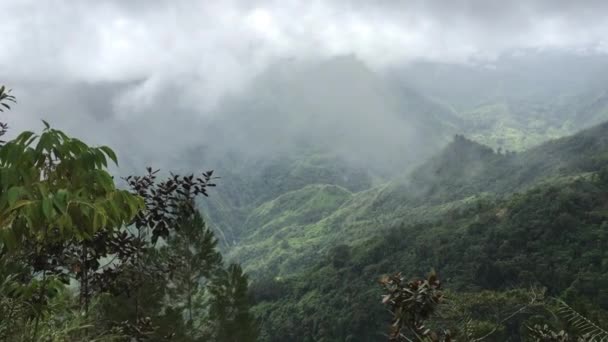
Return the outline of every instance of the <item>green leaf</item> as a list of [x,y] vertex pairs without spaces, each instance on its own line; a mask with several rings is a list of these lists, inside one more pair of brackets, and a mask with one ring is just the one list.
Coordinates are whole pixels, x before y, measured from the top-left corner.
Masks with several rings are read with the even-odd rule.
[[25,206],[28,206],[36,202],[29,200],[18,200],[14,205],[10,207],[11,212],[12,211],[16,210]]
[[17,242],[14,234],[12,230],[10,229],[3,229],[5,230],[1,230],[2,234],[2,243],[6,245],[10,250],[14,250],[17,246]]
[[100,221],[99,219],[100,215],[96,210],[93,216],[93,221],[92,226],[94,231],[95,231],[99,230],[100,226]]
[[112,149],[107,146],[102,146],[98,148],[103,151],[117,166],[118,164],[117,157],[115,153]]
[[38,182],[37,187],[39,191],[41,196],[47,196],[49,192],[48,190],[48,186],[44,183],[39,183]]
[[95,156],[96,162],[97,163],[99,168],[103,167],[107,167],[107,162],[106,157],[102,151],[98,149],[94,149],[93,152]]
[[122,218],[121,212],[118,206],[114,200],[109,200],[106,206],[106,212],[108,212],[109,216],[119,219]]
[[21,144],[28,145],[29,145],[28,140],[29,142],[30,138],[35,137],[35,133],[30,131],[24,131],[14,140],[17,141]]
[[42,120],[43,123],[45,127],[45,129],[48,129],[46,130],[50,129],[50,126],[48,122],[44,120]]
[[26,193],[25,189],[21,186],[17,186],[9,189],[7,193],[8,202],[9,206],[13,206],[17,200],[21,199],[22,196]]
[[53,214],[52,201],[50,198],[46,197],[42,199],[42,210],[44,215],[46,219],[51,219]]
[[106,192],[110,192],[114,190],[114,185],[113,181],[111,177],[107,172],[101,170],[95,173],[95,180]]
[[[40,137],[36,146],[36,153],[40,155],[40,157],[45,157],[42,153],[43,151],[48,150],[51,145],[51,143],[49,140],[50,137],[48,132],[44,132]],[[42,158],[42,160],[38,159],[42,162],[42,161],[47,158]]]

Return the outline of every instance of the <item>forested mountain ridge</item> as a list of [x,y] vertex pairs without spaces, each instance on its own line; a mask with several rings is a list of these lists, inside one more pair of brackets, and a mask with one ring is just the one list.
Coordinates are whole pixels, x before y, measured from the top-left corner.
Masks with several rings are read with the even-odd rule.
[[358,0],[289,1],[267,0],[54,1],[0,0],[0,293],[0,342],[608,342],[608,19],[608,0],[459,0],[364,1]]
[[[417,168],[404,180],[387,183],[359,193],[345,195],[338,203],[327,199],[328,208],[310,207],[312,201],[292,202],[287,199],[298,198],[314,189],[317,197],[331,197],[327,186],[316,186],[292,190],[255,208],[245,221],[243,242],[233,250],[238,254],[245,250],[270,252],[268,248],[255,245],[272,237],[273,244],[279,242],[281,246],[287,246],[290,241],[295,244],[295,248],[318,251],[314,242],[329,246],[336,241],[353,241],[379,229],[388,222],[393,222],[406,217],[410,220],[432,218],[432,213],[488,196],[501,196],[524,190],[540,182],[555,182],[561,179],[596,171],[608,165],[608,140],[604,133],[608,128],[607,122],[575,135],[551,141],[521,153],[498,153],[489,148],[459,136],[438,155]],[[297,264],[300,254],[290,248],[285,250],[286,258]],[[310,214],[291,217],[287,225],[276,224],[291,216],[291,211]],[[273,237],[269,230],[268,222],[275,222],[271,226],[284,233]],[[245,265],[256,259],[247,254],[242,258]],[[258,266],[272,269],[272,262],[262,262]],[[283,209],[268,213],[268,209],[279,205]],[[319,184],[333,184],[326,179],[319,179]],[[265,213],[266,221],[260,221],[260,213]],[[318,216],[319,209],[326,214]],[[339,229],[349,229],[347,233]]]
[[[501,200],[493,198],[480,199],[444,212],[435,212],[432,220],[417,223],[408,218],[384,232],[370,235],[359,243],[336,245],[307,270],[287,277],[261,277],[251,285],[258,303],[255,309],[261,320],[263,340],[278,341],[288,338],[305,341],[321,338],[331,341],[340,341],[348,338],[352,341],[384,341],[388,317],[379,303],[380,293],[376,278],[397,269],[407,274],[423,274],[433,267],[441,275],[445,285],[453,290],[452,298],[465,298],[470,305],[460,314],[470,318],[476,336],[481,336],[499,322],[501,316],[512,311],[527,298],[525,294],[510,289],[542,287],[547,288],[548,294],[561,297],[604,326],[606,322],[606,295],[604,291],[606,264],[604,237],[608,215],[606,208],[606,175],[600,179],[580,179],[568,183],[534,188],[527,192]],[[489,341],[519,341],[525,330],[522,324],[534,322],[535,313],[529,312],[501,328]]]
[[407,86],[397,86],[353,56],[342,56],[319,62],[300,63],[289,61],[279,62],[254,80],[252,86],[227,99],[218,115],[210,120],[204,139],[213,142],[191,151],[185,156],[185,164],[195,167],[201,162],[212,166],[223,179],[222,190],[214,191],[215,200],[205,203],[207,214],[225,237],[222,242],[226,247],[235,244],[241,239],[248,214],[264,202],[311,184],[335,184],[354,192],[370,188],[374,184],[408,172],[416,165],[441,149],[459,129],[459,120],[444,106]]
[[[459,312],[440,322],[455,331],[470,327],[472,336],[491,336],[490,341],[520,340],[528,335],[524,328],[538,318],[530,311],[506,322],[495,308],[506,307],[515,313],[529,295],[537,299],[537,292],[563,298],[594,321],[606,323],[605,260],[607,137],[608,123],[599,124],[571,136],[562,136],[585,123],[573,124],[576,118],[593,122],[604,117],[605,97],[593,91],[588,98],[560,93],[555,117],[546,93],[530,103],[526,102],[539,94],[520,93],[512,97],[486,97],[486,102],[456,105],[439,96],[431,96],[412,84],[393,84],[350,56],[319,63],[306,64],[259,77],[271,77],[227,102],[223,112],[204,126],[210,133],[180,156],[171,156],[181,174],[211,164],[216,171],[203,173],[201,178],[173,176],[155,186],[156,171],[124,180],[135,198],[147,198],[146,209],[116,204],[130,213],[106,228],[95,214],[83,226],[108,230],[106,234],[92,236],[103,243],[90,247],[91,233],[59,239],[60,246],[50,246],[44,234],[30,240],[32,230],[19,237],[17,253],[25,280],[0,284],[9,295],[0,298],[10,305],[13,300],[9,287],[17,285],[36,295],[18,303],[25,314],[18,325],[0,324],[4,336],[30,332],[28,325],[43,320],[44,328],[31,330],[35,339],[38,334],[91,335],[115,332],[121,336],[135,334],[180,339],[233,338],[268,341],[300,340],[361,341],[383,340],[387,318],[378,300],[381,290],[375,281],[379,276],[397,271],[414,276],[435,268],[455,298],[467,298],[451,308]],[[99,187],[116,187],[105,167],[117,158],[109,147],[91,148],[46,124],[35,148],[29,146],[39,138],[27,132],[0,148],[9,172],[21,172],[13,163],[15,146],[37,154],[37,171],[46,174],[44,159],[76,149],[80,154],[64,154],[65,161],[82,158],[86,174],[101,172],[104,181],[83,182],[97,195]],[[34,188],[36,202],[15,202],[21,185],[10,176],[4,202],[15,211],[33,203],[41,208],[23,213],[23,228],[45,227],[27,222],[27,218],[54,218],[54,206],[48,207],[44,186]],[[85,312],[84,320],[65,318],[84,332],[58,332],[56,324],[64,324],[25,309],[30,302],[52,312],[51,300],[72,306],[57,309],[68,315]],[[211,200],[201,203],[211,229],[194,210],[181,218],[179,197],[194,192],[206,195],[214,175],[220,175],[218,191],[210,190]],[[517,131],[518,152],[508,151],[493,133]],[[46,271],[61,274],[61,292],[47,287]],[[100,261],[115,253],[124,259],[104,272]],[[66,286],[70,276],[82,284],[78,299]],[[38,263],[36,258],[54,253],[61,264]],[[71,168],[58,168],[63,183],[71,185]],[[88,311],[103,318],[87,332]],[[482,116],[498,125],[471,125]],[[128,222],[135,222],[137,232],[121,231]],[[518,139],[530,129],[538,136],[530,140]],[[13,258],[5,258],[7,274],[11,275]],[[27,290],[41,276],[41,286],[34,292]],[[44,145],[53,143],[57,152],[44,152]],[[52,177],[32,177],[55,186]],[[64,219],[58,225],[72,229],[71,221]],[[3,240],[7,249],[15,242],[10,237]],[[195,271],[188,264],[196,259],[200,262]],[[136,295],[114,289],[123,285]],[[532,109],[531,122],[521,119]],[[225,264],[215,245],[232,264]],[[130,272],[144,279],[129,281]],[[542,131],[547,120],[556,125]],[[532,141],[552,139],[534,147]],[[162,203],[163,195],[177,200]],[[139,297],[153,298],[140,305]],[[194,199],[188,197],[187,205],[191,210]],[[64,189],[56,188],[58,201]],[[107,290],[116,291],[106,301]],[[255,318],[249,312],[252,299]],[[64,251],[74,254],[63,260]],[[492,141],[492,148],[479,142]],[[569,122],[559,127],[561,118]]]
[[[173,162],[187,170],[211,164],[224,181],[221,191],[215,191],[215,200],[205,204],[207,214],[218,228],[223,246],[231,246],[240,241],[248,214],[264,202],[309,184],[336,184],[356,192],[398,178],[403,178],[446,145],[455,133],[498,150],[523,152],[550,139],[556,139],[608,119],[608,113],[605,109],[605,85],[602,76],[606,74],[606,59],[547,52],[530,52],[517,56],[504,56],[487,66],[432,63],[412,63],[402,68],[377,72],[353,55],[338,56],[317,62],[286,59],[278,61],[252,80],[251,84],[227,96],[202,128],[200,145]],[[498,159],[490,164],[507,163]],[[566,75],[563,70],[577,70]]]
[[[206,127],[201,145],[173,164],[188,165],[188,169],[200,167],[201,163],[213,165],[224,181],[221,191],[215,192],[215,200],[205,204],[207,214],[221,233],[223,246],[235,245],[242,237],[247,217],[258,205],[308,184],[336,184],[355,192],[398,178],[404,178],[414,169],[441,150],[455,134],[462,134],[469,140],[485,144],[509,158],[487,155],[493,160],[483,167],[496,169],[482,173],[486,183],[502,172],[507,176],[499,185],[487,184],[466,191],[473,193],[495,186],[508,188],[515,169],[525,184],[525,178],[539,172],[517,165],[526,163],[531,148],[551,139],[557,139],[607,119],[608,113],[605,109],[605,85],[602,79],[607,63],[603,58],[545,53],[531,53],[522,57],[502,57],[489,66],[465,66],[435,63],[414,63],[401,69],[380,73],[373,71],[356,57],[349,55],[314,63],[285,60],[278,62],[256,78],[251,85],[228,97]],[[573,75],[565,75],[561,70],[577,70]],[[511,156],[514,150],[526,156]]]
[[204,203],[204,207],[209,218],[216,224],[224,246],[230,246],[236,243],[245,235],[251,233],[254,227],[247,223],[249,217],[256,208],[285,194],[299,190],[309,185],[324,184],[331,184],[344,188],[351,192],[357,192],[370,188],[374,181],[369,172],[362,168],[355,167],[336,157],[319,153],[304,152],[291,156],[282,156],[277,158],[251,162],[244,161],[242,165],[232,164],[224,166],[220,164],[219,170],[223,171],[221,190],[213,191],[214,200]]
[[601,56],[583,55],[547,51],[542,53],[521,50],[521,54],[506,55],[481,65],[458,65],[427,62],[414,63],[391,71],[389,76],[395,84],[403,84],[450,109],[452,114],[462,122],[462,133],[471,139],[495,148],[522,151],[552,138],[558,138],[598,124],[608,119],[606,103],[606,78],[608,74],[608,61]]
[[[333,185],[309,185],[285,193],[260,205],[247,216],[243,238],[230,251],[230,257],[241,262],[253,278],[253,293],[258,299],[257,313],[262,317],[262,328],[267,329],[265,339],[278,341],[282,338],[305,340],[314,336],[340,340],[351,334],[355,341],[383,340],[369,331],[382,331],[381,307],[374,310],[348,302],[336,302],[337,298],[347,296],[372,306],[378,291],[374,281],[379,275],[399,269],[416,275],[434,267],[453,288],[460,291],[497,290],[534,284],[547,287],[552,294],[560,295],[588,272],[601,272],[602,266],[591,266],[603,257],[592,253],[603,253],[600,245],[588,245],[604,228],[606,220],[605,171],[608,166],[608,123],[603,123],[574,135],[550,141],[520,153],[498,152],[459,135],[437,155],[418,167],[407,177],[357,192]],[[296,320],[319,315],[334,328],[312,322],[297,329],[290,325]],[[563,275],[551,276],[542,270],[555,268],[545,263],[563,263]],[[588,301],[589,293],[571,289],[569,294],[574,302]],[[371,322],[369,328],[346,333],[363,322]],[[301,335],[279,335],[282,329],[295,329]],[[283,321],[285,310],[289,310],[290,321]],[[324,291],[322,283],[336,282]],[[349,312],[340,312],[339,306],[349,307]],[[574,246],[588,247],[585,253]],[[336,321],[334,316],[351,318]]]
[[574,135],[549,141],[521,153],[494,151],[489,148],[459,136],[439,155],[433,158],[411,174],[412,190],[423,189],[419,197],[424,201],[450,199],[450,196],[463,196],[483,192],[490,192],[500,194],[520,190],[542,180],[554,177],[571,176],[586,172],[595,172],[608,164],[608,135],[608,122],[582,131]]

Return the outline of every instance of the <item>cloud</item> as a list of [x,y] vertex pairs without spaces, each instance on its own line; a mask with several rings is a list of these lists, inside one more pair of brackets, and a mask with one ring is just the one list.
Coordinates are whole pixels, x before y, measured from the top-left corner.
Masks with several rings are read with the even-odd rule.
[[151,77],[165,81],[187,77],[212,93],[212,89],[229,90],[241,79],[250,77],[276,58],[289,56],[309,58],[354,53],[372,65],[379,66],[415,58],[462,62],[469,59],[494,56],[510,49],[556,47],[579,48],[593,48],[604,45],[608,27],[603,15],[608,9],[606,1],[554,1],[440,0],[382,1],[197,1],[193,0],[125,1],[59,1],[6,0],[2,9],[4,19],[0,24],[3,47],[0,53],[0,70],[5,78],[62,79],[70,81],[132,81]]
[[[149,134],[159,140],[174,139],[182,141],[182,136],[195,135],[199,127],[190,123],[222,111],[216,107],[226,95],[237,94],[269,66],[280,60],[295,59],[302,61],[320,60],[337,55],[353,54],[377,70],[419,59],[455,63],[471,63],[493,59],[507,52],[524,49],[560,49],[604,53],[608,48],[608,22],[604,21],[608,8],[607,1],[527,0],[502,1],[496,0],[324,1],[264,0],[260,1],[150,0],[69,1],[65,0],[3,0],[0,9],[0,69],[1,81],[13,87],[20,101],[14,126],[19,129],[32,127],[45,111],[61,127],[84,131],[94,139],[101,140],[113,131],[128,146],[147,144],[129,136],[136,134]],[[93,133],[83,128],[96,127]]]

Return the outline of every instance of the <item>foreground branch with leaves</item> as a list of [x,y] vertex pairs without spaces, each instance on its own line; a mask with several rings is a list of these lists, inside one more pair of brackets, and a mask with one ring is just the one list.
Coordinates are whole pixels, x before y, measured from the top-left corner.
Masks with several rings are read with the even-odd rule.
[[[195,201],[200,195],[207,196],[207,187],[214,186],[212,172],[201,173],[199,177],[172,175],[162,182],[157,179],[158,172],[149,167],[145,176],[131,176],[124,178],[131,189],[119,189],[107,169],[109,163],[118,164],[116,153],[107,146],[92,147],[53,128],[46,121],[42,133],[24,132],[0,146],[0,341],[122,341],[165,340],[188,341],[213,340],[221,335],[225,341],[238,340],[233,336],[248,336],[255,340],[255,329],[252,318],[248,315],[247,278],[238,267],[231,266],[225,271],[213,232],[207,228],[197,210]],[[16,100],[6,88],[0,87],[0,112]],[[225,305],[224,309],[239,314],[226,316],[217,308]],[[4,134],[8,125],[2,124],[0,134]]]
[[[415,341],[434,342],[463,341],[469,342],[496,341],[501,340],[494,335],[506,324],[517,318],[523,319],[522,324],[525,329],[525,334],[521,336],[525,341],[544,342],[599,342],[608,341],[608,332],[561,300],[552,298],[546,299],[543,290],[530,289],[528,298],[510,313],[501,317],[484,333],[475,333],[472,328],[472,320],[461,312],[460,317],[452,317],[451,321],[444,319],[451,314],[441,315],[451,311],[459,312],[457,303],[448,301],[441,288],[441,284],[435,272],[431,272],[426,279],[408,281],[399,273],[382,277],[379,281],[385,293],[382,297],[382,302],[391,313],[392,319],[388,341]],[[451,329],[437,327],[438,325],[451,323]],[[533,323],[529,320],[538,322],[539,318],[546,323]]]
[[440,305],[445,299],[441,289],[441,284],[435,273],[431,271],[427,279],[408,281],[399,273],[383,277],[380,282],[386,293],[383,297],[382,303],[388,306],[393,318],[389,337],[389,341],[451,341],[452,339],[450,330],[446,330],[438,332],[432,330],[425,326],[425,322],[434,315]]

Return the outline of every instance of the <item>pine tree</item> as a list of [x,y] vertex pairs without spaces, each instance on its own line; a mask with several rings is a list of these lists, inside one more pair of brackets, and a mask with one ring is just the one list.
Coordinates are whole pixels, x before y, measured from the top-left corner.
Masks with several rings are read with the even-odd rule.
[[248,277],[243,272],[241,268],[238,264],[232,264],[224,271],[210,284],[209,289],[212,296],[210,307],[210,318],[215,322],[215,337],[217,341],[228,342],[242,342],[255,341],[257,336],[257,331],[255,322],[253,317],[249,311],[250,307],[250,302],[248,294]]
[[195,323],[201,320],[201,312],[200,297],[205,285],[209,280],[222,266],[222,256],[216,249],[217,241],[212,231],[208,228],[199,212],[195,212],[180,222],[179,227],[168,239],[167,244],[163,251],[169,261],[171,272],[169,276],[170,287],[169,294],[172,309],[183,311],[188,335],[191,339],[196,337],[196,332],[202,330]]

